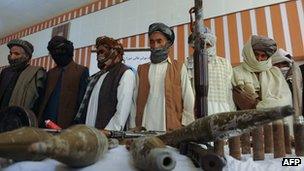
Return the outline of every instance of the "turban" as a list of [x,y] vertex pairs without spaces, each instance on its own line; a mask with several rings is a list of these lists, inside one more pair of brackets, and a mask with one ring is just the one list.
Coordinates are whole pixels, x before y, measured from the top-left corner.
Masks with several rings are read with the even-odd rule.
[[272,63],[273,65],[276,64],[285,62],[289,64],[287,65],[291,65],[292,63],[292,59],[290,58],[291,56],[289,53],[282,49],[279,49],[272,57]]
[[170,40],[171,45],[172,45],[175,39],[175,35],[172,29],[168,26],[162,23],[154,23],[149,26],[149,28],[148,35],[151,36],[152,34],[153,33],[157,31],[161,32],[167,39],[169,42]]
[[11,40],[10,43],[9,41],[7,45],[10,50],[13,46],[18,46],[22,47],[29,56],[32,57],[32,52],[33,54],[34,49],[33,45],[27,41],[20,39],[13,39],[15,40]]
[[116,40],[112,38],[105,36],[101,36],[103,37],[98,37],[96,40],[96,49],[100,46],[102,45],[103,46],[117,50],[118,53],[122,55],[124,54],[124,52],[122,44],[121,44]]
[[53,57],[54,51],[56,55],[57,54],[60,53],[59,51],[61,51],[61,53],[66,54],[68,57],[72,57],[73,56],[74,48],[73,43],[70,41],[61,36],[54,36],[49,42],[47,48]]
[[276,43],[273,39],[266,37],[261,36],[253,35],[251,39],[251,43],[253,51],[260,51],[265,52],[268,57],[272,56],[277,50],[277,47]]

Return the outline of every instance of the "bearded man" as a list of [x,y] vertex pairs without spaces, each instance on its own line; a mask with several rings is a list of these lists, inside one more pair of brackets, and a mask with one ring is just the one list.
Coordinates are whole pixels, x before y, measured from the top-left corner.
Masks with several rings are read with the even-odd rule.
[[183,125],[187,125],[194,121],[194,96],[193,92],[186,68],[182,61],[171,60],[168,55],[169,49],[173,44],[175,36],[173,30],[163,23],[154,23],[149,26],[148,33],[149,37],[151,52],[150,58],[151,62],[138,66],[137,82],[133,97],[134,97],[131,114],[131,127],[141,128],[142,127],[148,130],[165,131],[170,131],[182,127]]
[[100,71],[90,77],[90,81],[86,90],[86,92],[77,115],[75,119],[75,123],[84,123],[87,125],[92,126],[104,130],[122,130],[126,128],[126,123],[129,116],[132,100],[132,96],[135,84],[135,76],[131,68],[122,63],[124,51],[122,45],[118,41],[106,36],[96,38],[96,47],[98,67]]
[[[285,79],[279,68],[272,65],[272,59],[275,55],[277,50],[277,45],[275,41],[270,38],[261,36],[253,35],[249,40],[244,46],[242,54],[244,61],[238,66],[233,69],[234,73],[233,82],[234,87],[235,85],[236,94],[234,95],[236,104],[240,109],[257,109],[275,107],[288,105],[292,105],[292,99],[291,92]],[[244,95],[236,95],[240,93]]]
[[18,106],[26,108],[32,110],[36,115],[38,110],[40,98],[43,93],[44,85],[46,77],[46,72],[42,67],[32,66],[29,63],[33,53],[34,49],[33,45],[27,41],[19,39],[15,39],[10,41],[7,45],[10,50],[10,54],[8,55],[9,67],[3,69],[0,75],[0,110],[8,106]]

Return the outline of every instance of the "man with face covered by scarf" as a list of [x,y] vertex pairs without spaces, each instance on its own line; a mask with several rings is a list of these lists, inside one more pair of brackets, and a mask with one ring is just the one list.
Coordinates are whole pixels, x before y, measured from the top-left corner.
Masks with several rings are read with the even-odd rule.
[[[216,55],[216,38],[215,34],[211,32],[209,28],[206,28],[203,33],[201,39],[202,37],[202,50],[204,47],[207,52],[208,60],[208,82],[209,86],[208,95],[208,115],[235,110],[235,106],[232,97],[232,82],[231,84],[233,74],[232,67],[230,63],[226,58],[220,57]],[[189,41],[190,45],[194,43],[195,37],[191,36]]]
[[95,127],[99,129],[108,130],[124,130],[130,111],[132,100],[132,96],[135,84],[135,75],[131,69],[122,63],[124,51],[123,52],[123,47],[118,41],[106,36],[96,38],[96,47],[98,67],[100,71],[90,77],[90,81],[79,110],[75,119],[75,123],[84,123],[87,125]]
[[54,36],[49,42],[47,48],[52,58],[55,62],[57,66],[48,71],[47,76],[46,88],[43,100],[41,106],[40,105],[39,120],[40,126],[43,127],[45,120],[49,119],[58,124],[60,127],[65,128],[69,127],[71,125],[74,118],[80,105],[82,99],[87,85],[87,80],[89,75],[88,68],[81,65],[77,64],[73,61],[73,54],[74,50],[73,43],[63,37],[59,36]]
[[32,44],[27,41],[19,39],[15,39],[10,41],[7,45],[10,50],[10,54],[8,56],[8,60],[10,65],[1,72],[0,79],[0,107],[1,109],[5,107],[15,105],[24,107],[31,110],[36,114],[38,109],[39,103],[44,86],[46,75],[45,71],[42,67],[30,66],[29,62],[32,56],[34,49]]
[[[288,85],[280,69],[272,65],[272,59],[277,51],[277,44],[273,39],[261,36],[253,35],[243,47],[242,55],[245,61],[233,69],[233,96],[236,106],[240,109],[259,109],[277,107],[289,105],[292,106],[292,95]],[[285,154],[284,135],[284,129],[283,120],[278,120],[269,125],[265,125],[264,130],[265,128],[265,146],[269,146],[267,138],[272,135],[267,133],[272,129],[277,131],[273,132],[274,150],[275,156],[282,156],[278,153]],[[263,127],[260,127],[255,130],[252,133],[253,142],[258,143],[253,145],[257,148],[260,141],[257,140],[263,135]],[[262,147],[261,150],[253,150],[254,155],[258,159],[262,158],[262,155],[258,155],[264,153],[264,149]],[[291,115],[290,117],[284,118],[284,123],[292,120]],[[290,127],[290,133],[293,133],[292,127]]]
[[[303,96],[302,98],[303,92],[303,83],[301,70],[294,60],[291,54],[283,49],[279,49],[272,57],[272,64],[280,69],[283,75],[287,82],[292,93],[293,102],[293,106],[297,115],[302,115],[302,111],[303,105],[302,106],[303,100]],[[290,119],[286,119],[288,124],[290,125],[290,128],[292,128],[292,117],[287,117]]]
[[186,68],[182,61],[171,60],[168,55],[169,49],[172,45],[174,41],[174,33],[172,29],[163,23],[154,23],[149,26],[149,32],[148,32],[150,43],[151,53],[150,57],[151,63],[148,63],[138,66],[137,83],[134,93],[134,98],[131,113],[131,127],[139,128],[143,127],[148,130],[169,131],[182,127],[183,125],[187,125],[194,121],[194,97],[193,92]]
[[[301,71],[299,67],[295,62],[293,59],[293,57],[286,51],[282,49],[280,49],[273,55],[272,60],[272,64],[280,69],[288,84],[292,92],[292,85],[293,79],[297,79],[297,82],[302,84],[302,76]],[[302,89],[302,85],[301,87],[298,87],[298,89]],[[296,76],[297,75],[298,76],[294,77],[294,72]],[[302,92],[303,91],[299,92],[301,94]]]
[[254,35],[249,40],[244,46],[242,54],[244,58],[244,62],[243,62],[238,66],[233,69],[234,73],[233,84],[237,89],[237,91],[241,91],[246,92],[248,99],[252,100],[242,100],[241,105],[236,101],[238,103],[238,107],[242,109],[255,108],[259,109],[262,108],[276,107],[279,106],[292,105],[292,99],[290,90],[286,81],[279,68],[273,66],[271,61],[277,50],[277,46],[275,41],[267,37],[258,36]]

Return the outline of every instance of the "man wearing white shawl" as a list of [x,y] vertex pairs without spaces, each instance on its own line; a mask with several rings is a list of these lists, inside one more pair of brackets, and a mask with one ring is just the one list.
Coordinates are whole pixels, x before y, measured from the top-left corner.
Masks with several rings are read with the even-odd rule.
[[206,31],[202,36],[203,44],[206,48],[207,53],[208,57],[208,76],[209,82],[208,80],[209,85],[208,96],[208,115],[224,112],[233,111],[235,110],[235,106],[232,97],[232,86],[231,81],[233,72],[232,67],[230,63],[226,58],[220,57],[216,55],[216,36],[207,28]]
[[[247,93],[247,95],[256,100],[254,108],[258,109],[289,105],[292,105],[292,99],[291,92],[286,81],[279,68],[272,66],[271,60],[273,56],[277,49],[277,46],[274,40],[266,37],[256,36],[254,34],[244,46],[242,54],[244,58],[244,62],[243,62],[238,66],[233,69],[234,74],[233,81],[233,85],[237,88]],[[243,106],[238,106],[241,108]]]

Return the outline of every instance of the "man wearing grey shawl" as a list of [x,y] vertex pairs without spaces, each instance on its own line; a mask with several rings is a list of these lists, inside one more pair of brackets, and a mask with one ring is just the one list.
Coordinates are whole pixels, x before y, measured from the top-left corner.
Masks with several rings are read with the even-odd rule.
[[235,87],[235,92],[242,92],[246,94],[247,100],[242,99],[242,103],[239,99],[235,98],[235,102],[238,107],[242,109],[255,108],[259,109],[261,108],[265,108],[281,106],[290,105],[292,104],[292,99],[291,92],[285,79],[279,68],[272,66],[272,57],[277,50],[277,46],[275,41],[267,37],[258,36],[254,35],[249,40],[244,46],[242,54],[244,58],[244,62],[243,62],[238,66],[234,68],[234,73],[233,84]]

